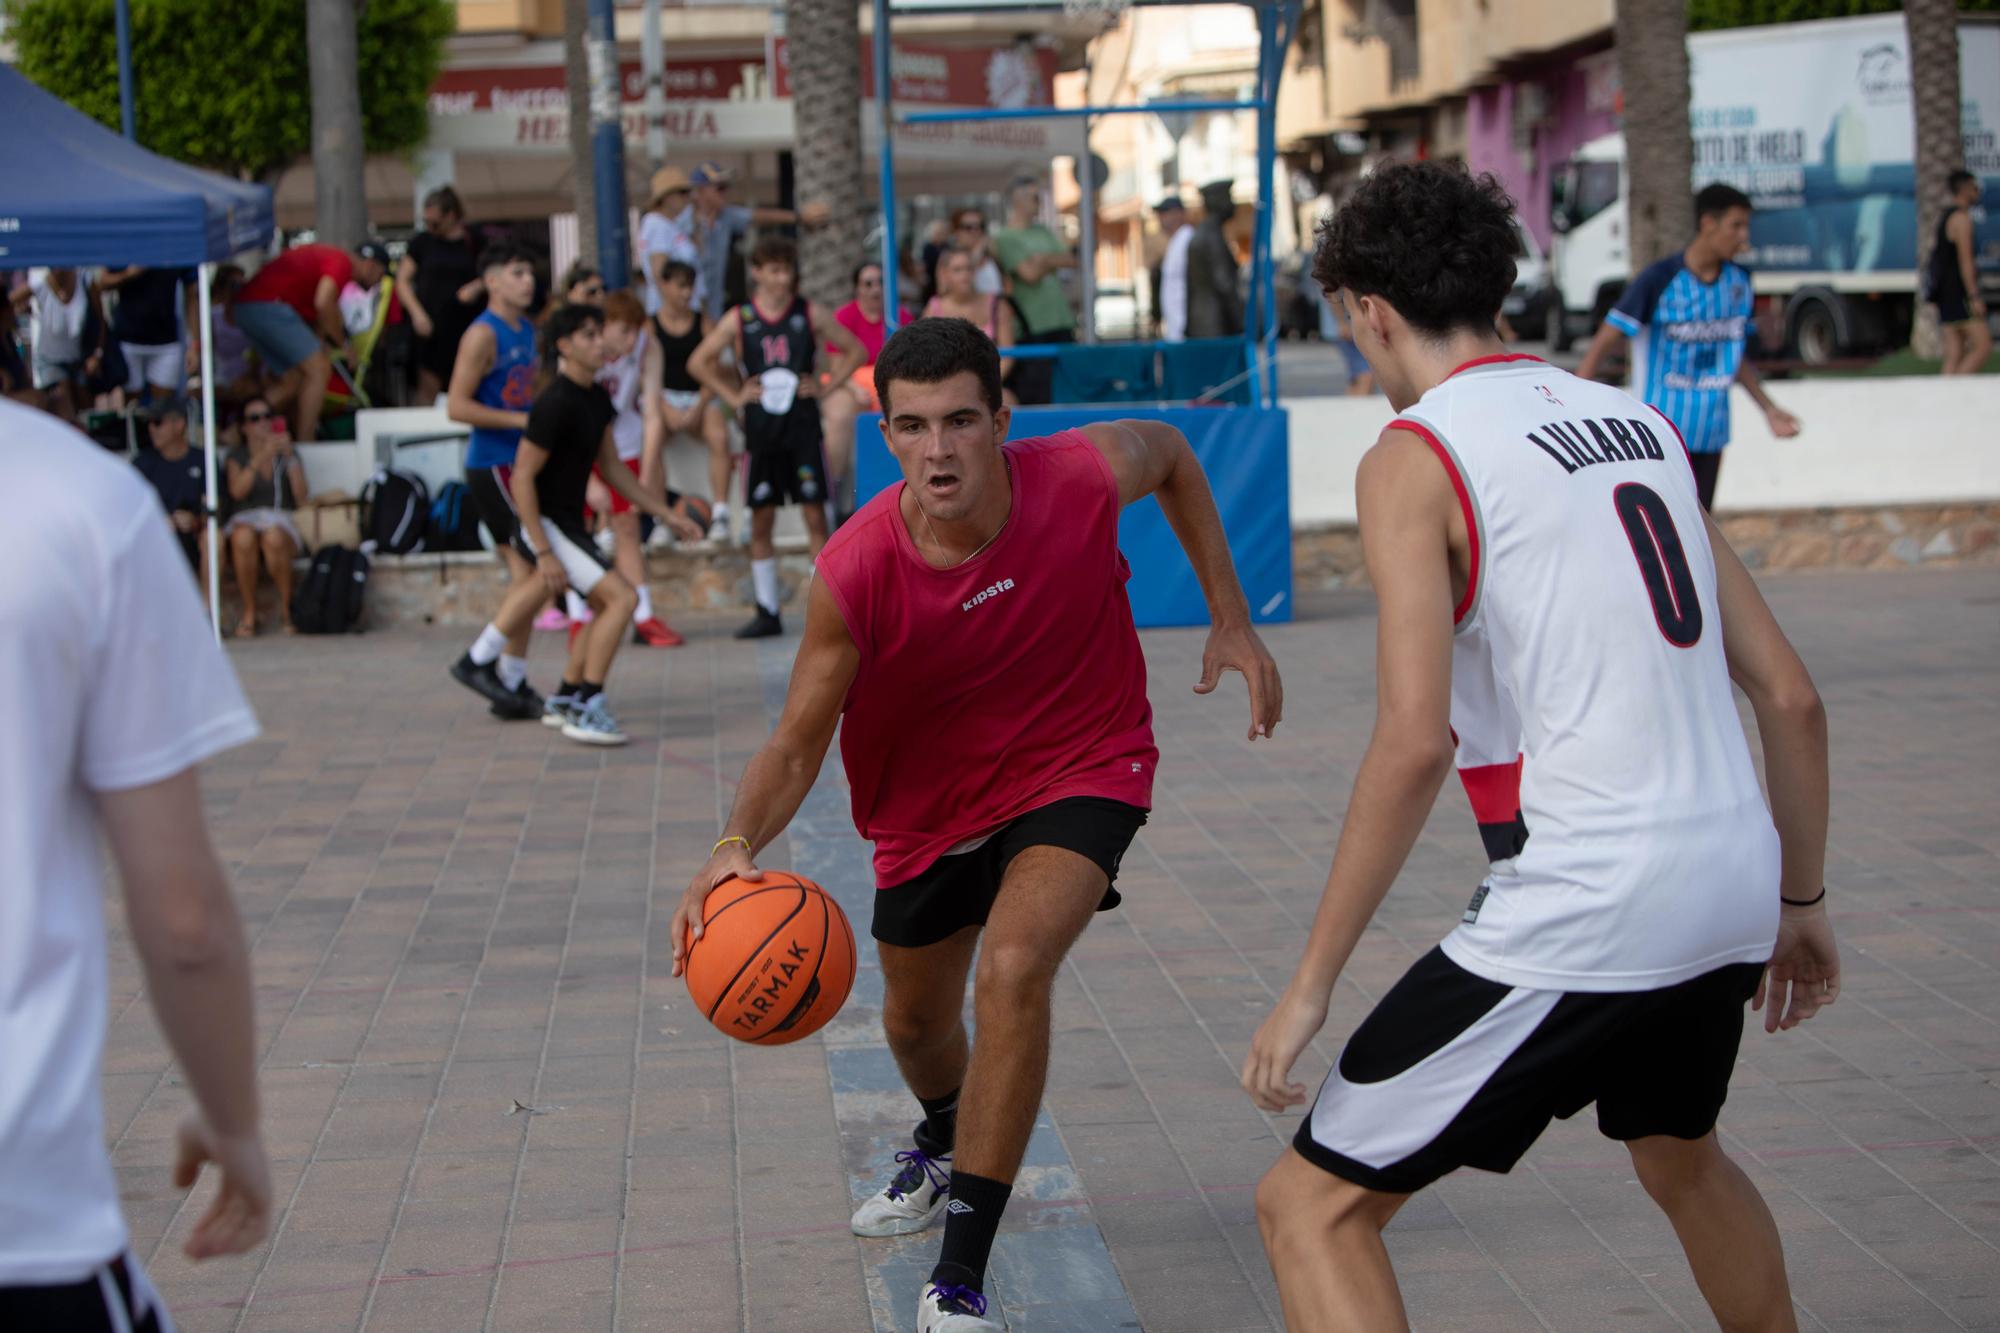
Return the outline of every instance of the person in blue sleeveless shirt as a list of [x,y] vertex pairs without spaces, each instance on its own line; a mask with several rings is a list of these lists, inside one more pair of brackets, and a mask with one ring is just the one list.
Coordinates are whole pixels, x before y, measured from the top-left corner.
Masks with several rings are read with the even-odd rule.
[[1800,421],[1771,401],[1745,351],[1754,326],[1752,279],[1733,259],[1748,247],[1751,203],[1741,191],[1720,183],[1707,185],[1695,195],[1696,236],[1683,252],[1665,257],[1641,271],[1606,317],[1575,373],[1589,380],[1620,340],[1633,339],[1633,393],[1663,414],[1679,431],[1696,478],[1699,500],[1705,510],[1711,508],[1722,454],[1730,438],[1729,394],[1733,384],[1740,384],[1763,411],[1773,435],[1783,440],[1799,434]]
[[515,551],[513,541],[518,522],[510,494],[510,474],[534,393],[538,369],[535,328],[527,313],[535,288],[535,268],[527,249],[504,240],[489,246],[478,261],[487,299],[486,309],[473,321],[459,344],[447,393],[449,419],[472,427],[465,462],[468,495],[509,573],[511,584],[494,616],[464,655],[449,667],[452,677],[490,702],[492,714],[505,720],[540,718],[545,701],[527,684],[526,656],[533,620],[548,596],[532,565]]

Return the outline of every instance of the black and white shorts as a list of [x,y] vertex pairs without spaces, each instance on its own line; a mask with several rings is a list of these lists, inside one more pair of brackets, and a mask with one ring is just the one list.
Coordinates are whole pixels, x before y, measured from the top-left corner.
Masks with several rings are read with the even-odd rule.
[[1760,964],[1730,964],[1676,985],[1650,991],[1593,993],[1517,988],[1476,976],[1433,948],[1396,983],[1348,1041],[1292,1144],[1304,1158],[1342,1178],[1382,1193],[1413,1193],[1463,1166],[1508,1172],[1555,1117],[1567,1119],[1595,1101],[1600,1132],[1621,1142],[1657,1134],[1695,1140],[1712,1130],[1724,1103],[1741,1036],[1744,1010],[1762,971]]
[[[561,521],[543,515],[541,522],[548,548],[554,552],[561,564],[570,587],[580,596],[587,598],[610,569],[610,562],[581,524]],[[532,563],[537,559],[536,551],[528,542],[524,531],[516,531],[515,549]]]
[[77,1282],[34,1286],[0,1286],[0,1330],[61,1330],[65,1333],[174,1333],[174,1322],[135,1256],[128,1251],[99,1266],[91,1275]]
[[743,425],[749,462],[745,483],[749,509],[776,507],[788,502],[811,506],[823,503],[828,495],[819,404],[815,399],[799,399],[786,414],[773,416],[754,402],[743,410]]
[[518,517],[511,494],[511,467],[507,466],[466,468],[465,479],[469,497],[479,520],[491,535],[497,548],[503,548],[513,543],[518,527]]

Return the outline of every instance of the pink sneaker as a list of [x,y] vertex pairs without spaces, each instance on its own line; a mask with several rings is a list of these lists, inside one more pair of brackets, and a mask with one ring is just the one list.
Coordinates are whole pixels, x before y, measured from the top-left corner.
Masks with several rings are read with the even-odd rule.
[[561,609],[551,606],[540,613],[534,622],[533,629],[540,631],[561,631],[567,628],[569,623],[567,615]]

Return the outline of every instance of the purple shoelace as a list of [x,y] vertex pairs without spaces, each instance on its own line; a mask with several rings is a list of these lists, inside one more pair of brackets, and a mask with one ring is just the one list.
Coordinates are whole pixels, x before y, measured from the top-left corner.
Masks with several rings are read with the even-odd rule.
[[896,1153],[894,1160],[905,1164],[886,1191],[890,1198],[898,1200],[915,1188],[921,1179],[927,1177],[936,1188],[943,1190],[949,1185],[949,1175],[935,1160],[918,1148]]
[[931,1291],[938,1298],[941,1309],[948,1313],[963,1313],[983,1318],[987,1311],[987,1300],[979,1290],[957,1285],[932,1284]]

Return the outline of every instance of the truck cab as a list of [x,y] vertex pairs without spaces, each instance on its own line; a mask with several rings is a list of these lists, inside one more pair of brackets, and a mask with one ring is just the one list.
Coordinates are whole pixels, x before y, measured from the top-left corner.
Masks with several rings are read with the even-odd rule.
[[1615,303],[1630,278],[1625,151],[1622,135],[1613,133],[1582,144],[1551,178],[1551,224],[1555,234],[1549,255],[1550,297],[1545,320],[1547,342],[1556,351],[1568,351],[1576,339],[1589,337]]

